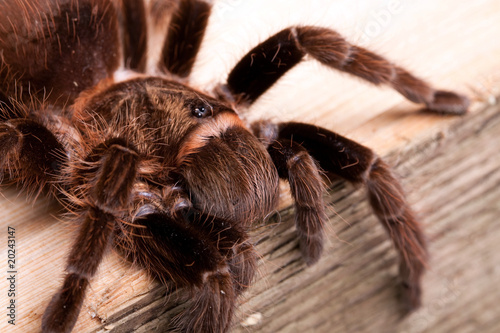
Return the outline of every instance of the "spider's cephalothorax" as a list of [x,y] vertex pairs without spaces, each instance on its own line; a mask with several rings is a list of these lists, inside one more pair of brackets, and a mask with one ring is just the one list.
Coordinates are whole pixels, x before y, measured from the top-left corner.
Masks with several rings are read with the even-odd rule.
[[[107,0],[7,0],[0,3],[0,170],[5,178],[23,184],[31,191],[50,189],[49,194],[61,197],[78,221],[79,233],[69,254],[64,281],[48,305],[42,323],[43,332],[70,332],[75,323],[88,285],[108,247],[114,245],[128,258],[163,282],[172,281],[176,286],[191,288],[194,296],[188,307],[171,325],[183,332],[228,332],[238,296],[251,284],[256,267],[256,256],[247,234],[252,225],[263,220],[277,208],[279,178],[289,182],[296,209],[296,228],[304,261],[313,265],[321,256],[325,219],[321,170],[349,181],[366,185],[372,209],[388,231],[400,256],[400,273],[404,305],[409,311],[420,305],[420,283],[427,257],[424,237],[399,185],[386,164],[369,149],[328,130],[301,123],[260,121],[248,125],[237,116],[238,106],[251,104],[306,55],[329,67],[352,74],[375,84],[389,85],[413,102],[425,104],[430,111],[459,114],[466,112],[469,100],[457,94],[434,89],[402,68],[367,50],[350,44],[334,31],[320,27],[298,26],[282,30],[248,52],[213,94],[203,93],[186,85],[209,18],[211,4],[198,0],[161,1]],[[161,26],[168,22],[162,51],[154,70],[148,57],[148,20]]]

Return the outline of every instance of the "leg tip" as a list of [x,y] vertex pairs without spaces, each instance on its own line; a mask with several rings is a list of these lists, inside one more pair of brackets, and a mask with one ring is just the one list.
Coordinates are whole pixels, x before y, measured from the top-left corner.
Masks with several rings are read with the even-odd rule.
[[302,256],[307,265],[311,266],[318,262],[322,254],[323,250],[323,241],[321,236],[319,240],[311,237],[307,239],[307,238],[300,237],[299,244]]
[[431,111],[444,114],[461,115],[466,113],[470,104],[469,98],[463,95],[457,94],[453,92],[443,91],[435,91],[433,102],[427,103],[427,110]]
[[402,312],[402,316],[406,316],[418,309],[421,305],[421,290],[420,286],[416,285],[411,285],[407,283],[402,282],[400,286],[400,293],[399,297],[402,305],[401,312]]

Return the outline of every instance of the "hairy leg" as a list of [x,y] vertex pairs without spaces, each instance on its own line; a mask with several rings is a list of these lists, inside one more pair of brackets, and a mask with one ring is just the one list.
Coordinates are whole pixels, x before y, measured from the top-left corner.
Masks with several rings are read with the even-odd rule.
[[257,270],[257,255],[253,245],[247,240],[238,239],[238,243],[233,246],[232,253],[229,257],[228,262],[234,281],[234,287],[236,291],[236,295],[238,296],[250,286]]
[[[400,256],[400,275],[402,282],[402,295],[407,311],[420,307],[421,297],[421,278],[427,264],[427,254],[425,237],[415,215],[406,201],[403,189],[386,164],[370,149],[337,134],[322,128],[302,123],[283,123],[276,125],[262,122],[254,125],[254,132],[265,142],[271,142],[269,148],[272,154],[281,154],[283,142],[288,142],[287,149],[290,153],[294,150],[301,152],[304,148],[316,160],[324,171],[339,176],[352,183],[360,183],[366,186],[370,203],[374,212],[388,232]],[[300,155],[289,153],[290,158],[281,157],[282,162],[287,161],[297,162]],[[315,200],[309,200],[311,205]],[[291,148],[297,146],[302,148]]]
[[469,102],[466,97],[450,92],[433,89],[429,84],[382,57],[361,47],[350,44],[338,33],[330,29],[308,26],[300,26],[286,29],[279,32],[254,48],[245,55],[229,74],[227,81],[227,89],[237,102],[251,104],[273,85],[276,81],[308,55],[327,66],[359,77],[376,85],[384,84],[392,87],[412,102],[425,104],[428,109],[437,112],[459,114],[466,112]]
[[143,206],[138,209],[132,228],[120,236],[117,244],[129,258],[144,268],[153,276],[157,277],[164,283],[171,280],[178,287],[187,287],[191,289],[191,297],[188,308],[176,317],[173,323],[176,329],[182,332],[211,332],[216,333],[228,331],[238,295],[250,282],[255,272],[256,262],[253,249],[247,240],[246,234],[235,225],[227,221],[218,219],[212,216],[202,214],[191,208],[183,208],[172,215],[171,212],[160,212],[157,208]]
[[147,39],[147,27],[146,8],[143,0],[122,0],[121,5],[123,25],[124,26],[123,37],[123,47],[124,51],[125,67],[142,72],[144,71],[146,63]]
[[323,248],[324,226],[327,220],[323,198],[325,191],[324,185],[315,162],[303,147],[289,139],[277,139],[268,148],[270,155],[278,170],[279,176],[289,182],[293,199],[294,199],[296,212],[295,219],[296,227],[298,232],[300,248],[305,261],[309,265],[316,263],[319,259],[322,253]]
[[82,305],[90,278],[94,275],[112,238],[114,227],[123,210],[128,206],[131,192],[135,180],[139,162],[139,154],[123,140],[114,138],[104,142],[93,150],[86,163],[82,163],[81,169],[74,170],[74,178],[85,180],[81,187],[85,193],[83,198],[79,198],[80,206],[78,210],[81,217],[79,233],[73,245],[67,260],[66,273],[62,287],[53,297],[44,314],[42,321],[42,332],[70,332],[75,324]]
[[174,14],[169,26],[166,40],[163,49],[160,67],[164,67],[170,73],[183,77],[187,77],[190,73],[193,66],[203,38],[211,10],[211,5],[205,1],[195,0],[181,0],[178,9]]
[[0,121],[0,182],[5,176],[9,181],[22,183],[29,193],[37,193],[44,188],[47,188],[46,184],[55,180],[60,173],[62,167],[66,161],[65,149],[54,132],[45,126],[42,121],[31,119],[26,115],[17,115],[14,113],[5,115],[17,117]]

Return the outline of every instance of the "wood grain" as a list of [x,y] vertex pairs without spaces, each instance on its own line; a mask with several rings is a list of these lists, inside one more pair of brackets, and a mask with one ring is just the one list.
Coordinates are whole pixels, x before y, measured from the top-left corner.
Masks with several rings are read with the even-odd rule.
[[[264,118],[307,121],[329,128],[371,147],[393,165],[408,192],[409,200],[421,218],[429,239],[431,266],[424,280],[424,306],[410,317],[400,319],[395,292],[398,259],[385,232],[371,213],[364,196],[364,190],[342,182],[333,183],[327,197],[330,220],[326,253],[317,265],[308,268],[301,260],[293,230],[293,210],[285,192],[278,216],[253,230],[253,239],[261,256],[259,277],[245,295],[235,320],[232,332],[500,332],[500,289],[500,223],[500,108],[495,97],[500,97],[500,3],[495,0],[484,0],[459,4],[455,1],[317,0],[313,2],[276,0],[269,5],[264,1],[221,0],[216,2],[205,41],[194,71],[194,84],[208,88],[225,77],[231,68],[249,48],[278,30],[292,24],[317,24],[338,30],[350,41],[369,48],[407,67],[436,86],[465,92],[475,100],[470,112],[465,117],[445,117],[419,112],[419,108],[387,88],[379,89],[342,74],[326,69],[311,60],[294,70],[244,115],[249,119]],[[4,310],[0,314],[0,332],[39,332],[42,313],[62,280],[65,258],[76,229],[60,218],[59,205],[42,197],[33,203],[16,189],[1,187],[0,203],[0,306],[6,308],[7,225],[15,227],[18,265],[17,325],[8,325]],[[74,332],[161,332],[173,315],[182,310],[182,290],[169,292],[110,251],[93,280]],[[259,319],[255,325],[247,326],[250,317]],[[400,7],[392,13],[388,10],[395,4]]]

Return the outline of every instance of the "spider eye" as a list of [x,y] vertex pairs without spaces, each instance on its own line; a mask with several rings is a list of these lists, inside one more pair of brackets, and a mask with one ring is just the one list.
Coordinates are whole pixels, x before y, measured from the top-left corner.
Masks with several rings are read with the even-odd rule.
[[195,101],[191,101],[188,105],[191,111],[192,116],[196,117],[197,118],[203,118],[208,117],[213,115],[213,109],[211,105],[204,101],[196,100]]
[[204,106],[196,106],[192,108],[192,113],[194,117],[200,118],[204,117],[207,113],[207,108]]

